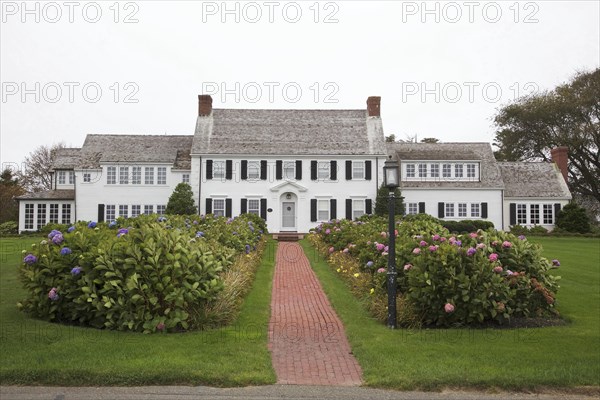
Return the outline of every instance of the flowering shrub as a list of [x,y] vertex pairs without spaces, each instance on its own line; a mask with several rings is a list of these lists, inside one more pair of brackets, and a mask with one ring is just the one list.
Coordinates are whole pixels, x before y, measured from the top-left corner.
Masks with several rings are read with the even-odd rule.
[[[556,315],[555,300],[559,277],[549,274],[549,270],[561,266],[558,260],[550,261],[541,256],[541,248],[531,243],[523,236],[517,237],[511,234],[494,230],[479,231],[461,235],[452,235],[432,217],[424,215],[406,217],[396,223],[396,254],[398,303],[407,309],[398,311],[402,316],[399,321],[410,324],[416,318],[426,325],[450,326],[476,324],[491,321],[504,324],[512,317],[527,317]],[[310,239],[321,249],[328,248],[325,253],[332,265],[342,277],[351,283],[354,293],[370,300],[369,309],[374,304],[387,304],[377,296],[385,296],[388,239],[386,219],[380,218],[371,218],[366,221],[331,221],[317,227]],[[340,253],[352,261],[339,262]],[[358,281],[364,282],[357,293],[356,285]],[[355,273],[361,274],[353,280],[347,277],[353,277]],[[373,314],[382,315],[383,311],[379,310]]]
[[[28,292],[27,298],[19,306],[33,316],[52,321],[92,326],[98,328],[139,331],[147,333],[158,331],[175,331],[200,328],[207,320],[211,302],[218,300],[223,288],[223,275],[233,268],[236,258],[252,256],[260,243],[265,228],[263,221],[250,214],[233,219],[195,216],[142,216],[109,224],[90,222],[80,222],[63,232],[55,229],[39,244],[33,244],[31,252],[25,252],[20,270],[20,278]],[[252,262],[259,262],[260,257],[254,257]]]

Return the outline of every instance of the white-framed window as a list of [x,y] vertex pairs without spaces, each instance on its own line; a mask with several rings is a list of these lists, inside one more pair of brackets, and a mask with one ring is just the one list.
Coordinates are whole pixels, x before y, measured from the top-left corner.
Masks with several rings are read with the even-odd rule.
[[553,212],[553,205],[551,204],[543,204],[543,223],[548,225],[554,223]]
[[129,206],[127,205],[119,205],[119,217],[128,218],[128,214]]
[[90,183],[91,181],[91,174],[89,173],[84,173],[83,176],[83,182],[86,183]]
[[250,180],[256,180],[260,179],[260,162],[258,161],[248,161],[247,166],[247,178]]
[[190,179],[190,174],[188,173],[183,173],[182,176],[182,183],[188,183],[189,185]]
[[58,171],[58,184],[64,185],[65,183],[66,185],[66,171]]
[[219,198],[221,199],[213,199],[213,203],[212,210],[213,215],[217,217],[225,216],[225,204],[226,202],[224,198]]
[[455,164],[455,177],[458,178],[462,178],[463,176],[463,164]]
[[324,180],[329,179],[331,175],[330,171],[331,163],[329,162],[318,162],[317,175],[318,180]]
[[445,214],[444,212],[445,217],[454,217],[455,213],[455,207],[454,203],[445,203]]
[[317,202],[317,216],[319,221],[329,221],[330,217],[330,200],[328,199],[318,199]]
[[517,224],[523,225],[527,224],[527,205],[525,204],[517,204],[516,208],[517,214]]
[[534,225],[540,223],[540,208],[539,204],[530,204],[530,223]]
[[27,229],[33,229],[34,215],[34,204],[27,203],[26,205],[25,203],[25,221],[24,228]]
[[156,210],[157,208],[157,214],[162,215],[164,215],[166,211],[166,205],[157,205]]
[[352,214],[353,219],[356,219],[360,217],[365,214],[365,203],[364,199],[354,199],[352,202]]
[[248,199],[247,206],[247,212],[253,214],[260,215],[260,199]]
[[286,179],[295,179],[296,175],[296,162],[294,161],[284,161],[283,164],[283,178]]
[[69,171],[68,178],[69,176],[69,184],[74,184],[74,182],[75,176],[74,171]]
[[125,166],[121,166],[120,168],[119,166],[119,184],[128,184],[129,182],[129,167]]
[[451,178],[451,169],[452,165],[450,164],[443,164],[442,167],[442,174],[443,178]]
[[167,172],[167,168],[165,167],[157,167],[157,184],[160,185],[166,185],[167,181],[166,182]]
[[154,183],[154,167],[144,167],[144,184],[149,185],[153,185]]
[[107,184],[116,184],[116,167],[114,166],[111,166],[107,167]]
[[105,221],[108,223],[115,221],[116,217],[116,206],[114,205],[106,205],[105,208]]
[[141,213],[141,205],[132,205],[131,208],[131,217],[138,217]]
[[418,173],[420,178],[426,178],[427,176],[427,164],[423,164],[418,164]]
[[213,164],[213,179],[225,179],[225,175],[226,171],[225,161],[214,161]]
[[62,218],[61,223],[66,224],[70,223],[71,221],[71,204],[62,204]]
[[59,204],[50,204],[49,213],[49,222],[52,223],[58,223],[59,219],[58,220],[59,214]]
[[352,161],[352,179],[355,180],[360,179],[364,179],[365,177],[365,162],[363,161]]
[[152,205],[144,205],[144,213],[145,215],[149,215],[154,213],[154,206]]
[[480,207],[480,203],[471,203],[471,217],[475,218],[479,218],[481,214]]
[[416,167],[415,164],[407,164],[406,167],[406,177],[409,178],[414,178],[415,176]]
[[131,183],[135,185],[140,185],[141,183],[141,167],[139,166],[133,166],[132,169],[132,181]]
[[433,178],[438,178],[439,176],[439,164],[430,164],[430,176]]
[[476,165],[474,164],[467,164],[467,177],[470,178],[475,178],[476,176]]
[[43,227],[46,223],[46,204],[38,204],[37,209],[37,228],[39,229]]
[[458,217],[461,218],[466,218],[467,216],[467,204],[465,203],[458,203]]
[[411,215],[419,214],[418,213],[418,203],[407,203],[406,212],[406,214]]

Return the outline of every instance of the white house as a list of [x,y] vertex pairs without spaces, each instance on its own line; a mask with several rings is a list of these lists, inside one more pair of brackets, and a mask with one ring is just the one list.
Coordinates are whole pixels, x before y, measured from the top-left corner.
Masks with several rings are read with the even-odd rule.
[[[398,160],[401,167],[401,190],[405,200],[407,213],[427,213],[443,219],[484,219],[492,221],[499,230],[515,224],[553,226],[557,210],[569,201],[570,195],[559,169],[554,163],[498,163],[494,158],[490,143],[385,143],[380,113],[380,97],[368,97],[366,110],[277,110],[213,109],[211,96],[200,95],[195,135],[88,135],[81,148],[59,150],[53,168],[53,190],[20,196],[19,231],[37,230],[48,222],[71,223],[77,220],[111,221],[117,218],[164,212],[169,197],[178,183],[186,182],[191,185],[199,213],[232,217],[244,213],[255,213],[266,219],[269,232],[307,232],[320,222],[338,218],[353,219],[372,212],[377,191],[382,182],[383,164],[389,155]],[[567,156],[564,149],[556,152],[558,164],[566,170]]]

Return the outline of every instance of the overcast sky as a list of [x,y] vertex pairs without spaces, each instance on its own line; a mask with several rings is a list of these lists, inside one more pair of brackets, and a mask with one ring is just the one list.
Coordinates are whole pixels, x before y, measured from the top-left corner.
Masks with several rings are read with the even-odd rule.
[[40,2],[2,1],[2,20],[0,32],[1,123],[1,163],[21,163],[26,155],[36,147],[62,141],[68,146],[79,147],[90,133],[165,134],[193,134],[197,112],[197,94],[212,94],[214,108],[341,109],[365,109],[367,96],[382,96],[382,116],[385,135],[435,137],[445,141],[494,141],[493,117],[500,106],[535,90],[547,90],[569,80],[577,71],[597,69],[600,64],[600,10],[598,1],[502,1],[412,2],[408,1],[252,2],[135,1],[131,2]]

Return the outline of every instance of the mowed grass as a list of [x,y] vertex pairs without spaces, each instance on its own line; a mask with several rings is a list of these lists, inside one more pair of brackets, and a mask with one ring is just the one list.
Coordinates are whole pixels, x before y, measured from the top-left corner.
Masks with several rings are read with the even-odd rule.
[[365,384],[369,386],[408,390],[416,389],[439,390],[446,387],[461,388],[496,388],[506,390],[534,390],[588,386],[600,386],[600,240],[579,238],[530,238],[544,246],[545,257],[559,259],[563,265],[555,273],[563,277],[558,295],[559,309],[570,324],[555,327],[511,329],[400,329],[392,331],[372,319],[343,283],[306,240],[301,243],[333,306],[344,323],[353,352],[363,369]]
[[115,332],[53,324],[33,319],[16,309],[16,303],[24,298],[24,292],[17,277],[17,268],[22,258],[21,250],[27,249],[41,238],[20,238],[0,239],[0,384],[39,385],[190,385],[235,386],[270,384],[276,381],[267,347],[272,277],[274,266],[274,252],[276,243],[270,239],[251,291],[247,297],[238,320],[231,326],[208,331],[174,334],[143,335],[135,333]]

